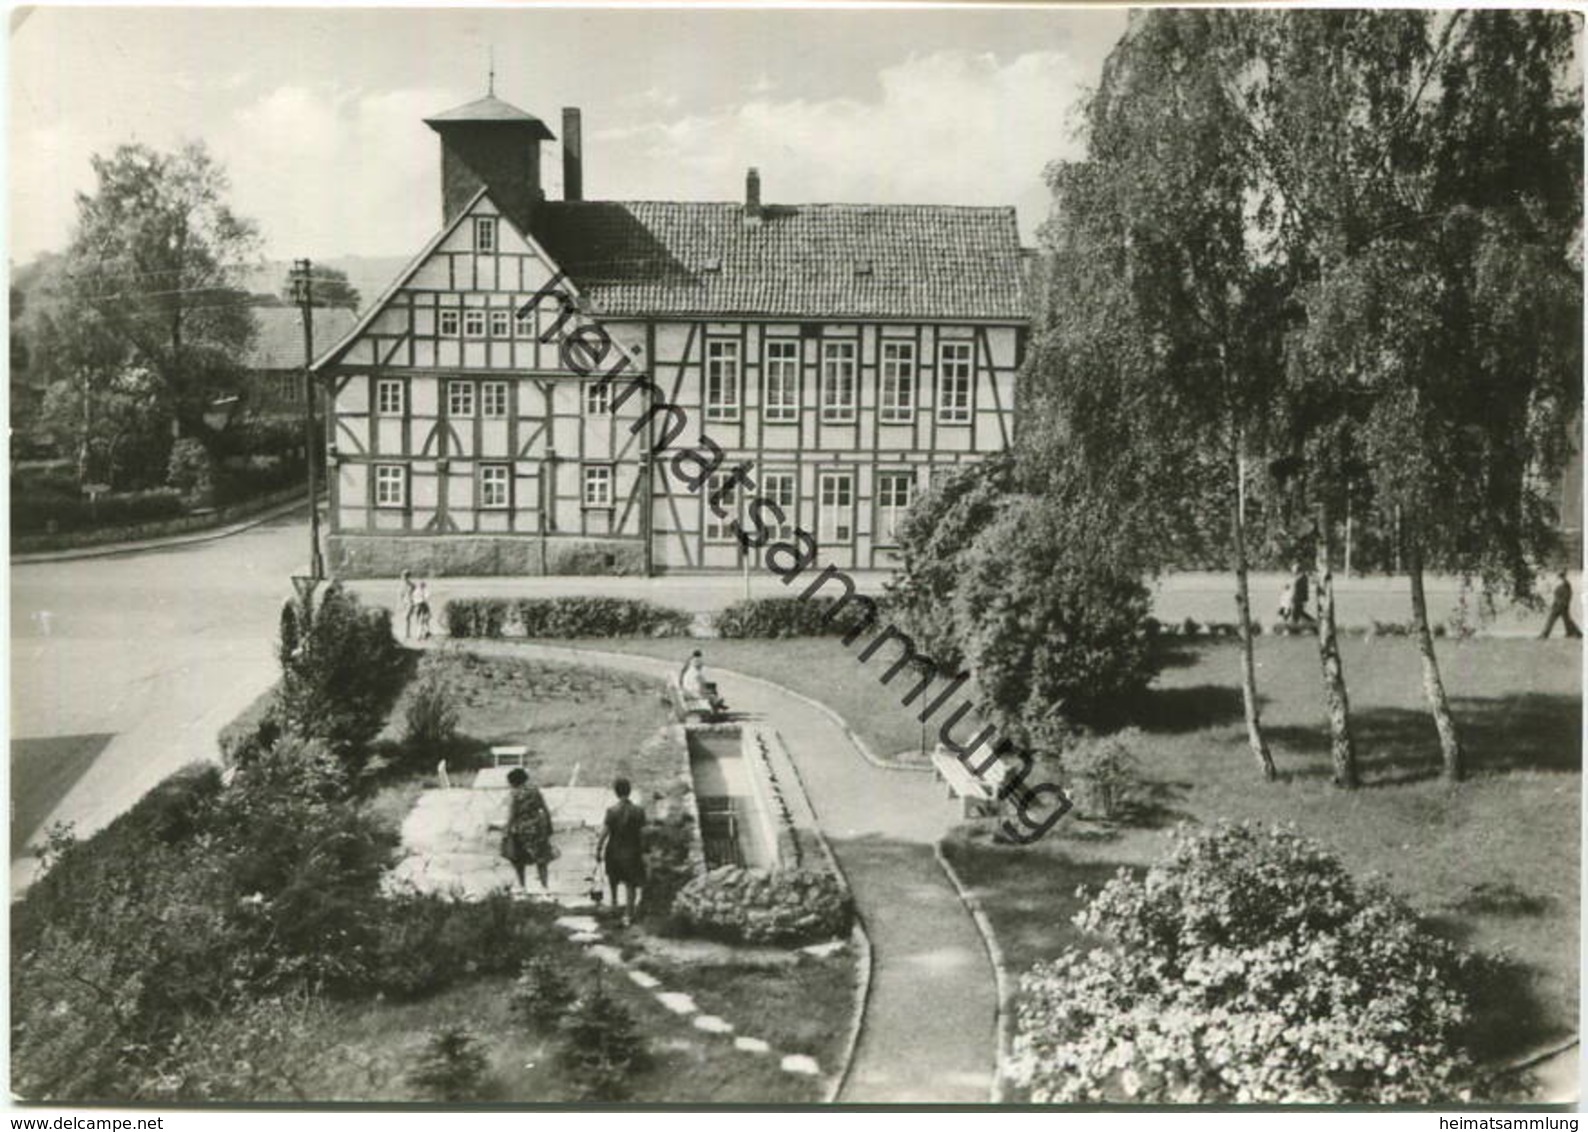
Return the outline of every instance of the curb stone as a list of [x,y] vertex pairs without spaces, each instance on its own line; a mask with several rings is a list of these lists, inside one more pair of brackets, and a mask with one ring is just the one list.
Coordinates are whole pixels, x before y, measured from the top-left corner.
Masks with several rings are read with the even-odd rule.
[[989,1099],[992,1104],[1006,1104],[1007,1070],[1011,1055],[1014,1017],[1013,1004],[1013,985],[1002,951],[980,900],[963,882],[943,852],[941,841],[933,845],[934,857],[973,919],[994,970],[997,998],[997,1011],[994,1022],[996,1045],[994,1070]]

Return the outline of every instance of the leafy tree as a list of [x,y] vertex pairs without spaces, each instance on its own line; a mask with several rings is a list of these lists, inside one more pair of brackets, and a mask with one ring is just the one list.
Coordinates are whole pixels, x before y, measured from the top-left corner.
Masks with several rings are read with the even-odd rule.
[[[1236,580],[1243,695],[1249,745],[1265,779],[1276,774],[1261,727],[1252,644],[1246,492],[1248,451],[1262,440],[1277,369],[1272,283],[1246,250],[1247,165],[1240,111],[1206,60],[1218,41],[1208,12],[1182,11],[1135,18],[1109,57],[1099,87],[1087,103],[1084,124],[1088,148],[1085,163],[1055,165],[1047,172],[1056,207],[1044,234],[1051,260],[1050,303],[1026,369],[1032,417],[1023,419],[1023,452],[1039,466],[1058,460],[1081,470],[1089,499],[1110,498],[1116,515],[1136,517],[1140,546],[1153,569],[1203,558],[1203,546],[1223,546]],[[1217,533],[1221,513],[1228,535]]]
[[901,564],[887,591],[901,623],[925,652],[945,667],[962,665],[965,656],[954,618],[952,602],[961,574],[961,557],[996,518],[1006,498],[1017,488],[1015,460],[1007,453],[999,453],[985,460],[958,468],[936,479],[907,512],[896,531]]
[[1405,555],[1425,683],[1449,778],[1461,776],[1461,748],[1439,678],[1421,585],[1425,561],[1529,590],[1529,562],[1547,543],[1548,519],[1538,484],[1564,462],[1571,408],[1580,402],[1580,273],[1563,262],[1573,232],[1580,229],[1580,82],[1567,83],[1576,22],[1564,14],[1504,12],[1259,13],[1230,28],[1246,62],[1231,73],[1249,112],[1262,249],[1291,272],[1305,325],[1289,355],[1287,413],[1291,486],[1314,507],[1320,572],[1320,632],[1337,778],[1349,786],[1357,779],[1333,624],[1333,590],[1329,580],[1333,519],[1352,495],[1368,490],[1407,517]]
[[152,404],[183,433],[213,446],[217,430],[204,419],[216,402],[239,393],[242,381],[241,356],[255,330],[239,280],[259,246],[255,225],[236,216],[225,203],[227,177],[201,144],[191,144],[175,153],[160,153],[142,145],[122,145],[108,158],[95,156],[96,192],[78,197],[78,225],[64,260],[54,299],[62,332],[36,344],[35,353],[67,349],[75,336],[86,330],[95,354],[88,360],[70,356],[44,361],[59,373],[75,375],[86,365],[102,373],[130,365],[150,375]]
[[[351,285],[346,272],[329,266],[311,265],[311,292],[312,306],[320,308],[333,308],[340,307],[355,311],[359,309],[361,298],[358,290]],[[290,270],[283,284],[280,298],[289,305],[298,305],[300,301],[295,283],[296,273]]]

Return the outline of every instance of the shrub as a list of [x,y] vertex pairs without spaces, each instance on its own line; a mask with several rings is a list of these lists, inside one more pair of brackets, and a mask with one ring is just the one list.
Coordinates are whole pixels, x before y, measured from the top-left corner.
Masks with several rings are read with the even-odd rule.
[[644,1068],[648,1061],[647,1051],[630,1013],[616,997],[605,990],[598,982],[579,998],[560,1025],[564,1041],[557,1055],[558,1065],[569,1075],[578,1101],[619,1101],[627,1099],[630,1093],[629,1077],[632,1072]]
[[529,1028],[548,1028],[557,1024],[564,1016],[577,997],[574,986],[555,961],[545,956],[536,956],[526,961],[511,993],[510,1008],[513,1015]]
[[1094,530],[1086,514],[1038,499],[1025,498],[1011,504],[962,559],[963,571],[955,597],[955,618],[966,659],[1001,730],[1030,746],[1067,728],[1111,726],[1127,715],[1131,700],[1144,690],[1155,673],[1158,655],[1143,631],[1151,600],[1138,570],[1121,549],[1109,542],[1113,532]]
[[477,1099],[485,1081],[488,1062],[481,1039],[471,1031],[461,1026],[448,1026],[432,1033],[407,1075],[407,1082],[427,1098],[445,1102],[462,1102]]
[[518,971],[526,958],[552,945],[556,938],[550,913],[541,907],[512,900],[506,892],[497,892],[477,901],[459,901],[440,894],[409,894],[385,898],[376,911],[375,940],[366,972],[369,988],[399,999],[413,999],[437,992],[475,975],[510,974]]
[[644,600],[607,597],[567,597],[550,599],[520,599],[512,604],[519,630],[528,638],[624,637],[637,636],[684,636],[694,620],[689,613],[660,606]]
[[281,736],[281,722],[277,700],[278,689],[274,687],[260,697],[218,733],[217,742],[224,766],[232,767],[246,765],[271,748]]
[[[841,613],[835,613],[836,599],[827,596],[806,598],[791,596],[741,600],[714,615],[713,624],[718,636],[725,638],[783,638],[846,635],[861,621],[863,607],[852,603]],[[882,599],[873,597],[881,611],[887,607]],[[881,623],[880,611],[876,622]]]
[[69,494],[28,488],[13,493],[10,506],[11,530],[16,535],[44,532],[52,529],[59,533],[164,521],[184,515],[185,509],[180,493],[170,488],[102,495],[92,502],[73,489]]
[[459,598],[447,600],[442,612],[442,619],[448,636],[454,638],[470,638],[493,639],[500,638],[506,625],[511,607],[509,600],[500,598]]
[[1457,1043],[1469,1013],[1461,982],[1474,970],[1471,959],[1423,929],[1409,911],[1378,886],[1355,884],[1333,854],[1291,832],[1224,824],[1212,830],[1179,830],[1172,854],[1139,878],[1123,872],[1098,892],[1074,922],[1108,945],[1036,965],[1022,980],[1013,1072],[1038,1103],[1134,1100],[1144,1103],[1426,1103],[1452,1099],[1469,1064]]
[[190,437],[177,439],[171,448],[166,481],[186,498],[203,503],[210,502],[214,493],[215,472],[214,463],[210,453],[200,441]]
[[459,717],[455,693],[433,654],[425,657],[421,664],[418,679],[410,685],[404,714],[405,725],[404,743],[411,748],[435,749],[448,747],[456,739]]
[[807,869],[769,870],[724,866],[693,879],[679,891],[672,904],[677,925],[685,932],[736,943],[798,945],[848,933],[854,915],[849,895],[831,872]]
[[402,682],[405,652],[394,642],[388,610],[366,610],[354,595],[332,582],[312,605],[294,600],[283,606],[278,652],[283,673],[278,700],[284,730],[299,737],[322,740],[352,767],[361,764],[368,744],[381,729]]
[[1074,797],[1078,812],[1086,816],[1113,818],[1133,799],[1141,784],[1140,765],[1132,750],[1141,738],[1135,728],[1109,735],[1090,736],[1077,740],[1063,753],[1063,764],[1075,788]]

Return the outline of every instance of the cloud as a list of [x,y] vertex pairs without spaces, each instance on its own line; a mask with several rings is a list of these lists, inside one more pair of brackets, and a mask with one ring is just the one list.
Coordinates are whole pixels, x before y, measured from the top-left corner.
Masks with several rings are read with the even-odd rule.
[[1016,204],[1028,237],[1045,217],[1047,194],[1041,179],[1042,167],[1055,158],[1081,155],[1073,135],[1074,109],[1081,93],[1079,75],[1090,74],[1063,52],[1032,52],[1005,61],[986,53],[947,51],[913,58],[879,71],[876,97],[814,100],[760,97],[710,113],[652,120],[595,131],[592,142],[612,151],[599,159],[610,183],[589,186],[592,196],[673,199],[734,199],[742,190],[745,167],[758,166],[768,202],[833,202]]
[[235,128],[213,144],[231,174],[234,208],[261,223],[270,253],[279,257],[415,251],[440,223],[437,151],[421,121],[426,116],[468,100],[456,90],[426,87],[373,92],[321,85],[277,87],[243,106],[234,113]]

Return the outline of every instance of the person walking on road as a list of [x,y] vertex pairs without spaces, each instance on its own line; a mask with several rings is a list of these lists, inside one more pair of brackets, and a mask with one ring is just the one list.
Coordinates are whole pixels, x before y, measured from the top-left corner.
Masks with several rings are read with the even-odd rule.
[[1304,625],[1315,626],[1317,621],[1306,611],[1310,595],[1310,584],[1308,575],[1300,563],[1293,564],[1292,576],[1284,592],[1279,612],[1282,619],[1292,628],[1298,628]]
[[418,624],[420,640],[429,639],[431,635],[431,610],[429,593],[427,583],[422,580],[415,584],[413,592],[413,612]]
[[533,863],[543,892],[549,887],[548,866],[557,854],[551,842],[552,821],[549,809],[540,790],[530,782],[528,772],[523,767],[514,767],[506,779],[510,788],[508,816],[504,825],[487,827],[502,830],[500,853],[513,867],[520,891],[527,891],[526,866]]
[[1554,588],[1550,608],[1540,639],[1549,638],[1557,619],[1562,620],[1566,638],[1581,638],[1582,632],[1571,616],[1570,609],[1572,594],[1572,588],[1567,578],[1566,572],[1562,570],[1557,573],[1557,583]]

